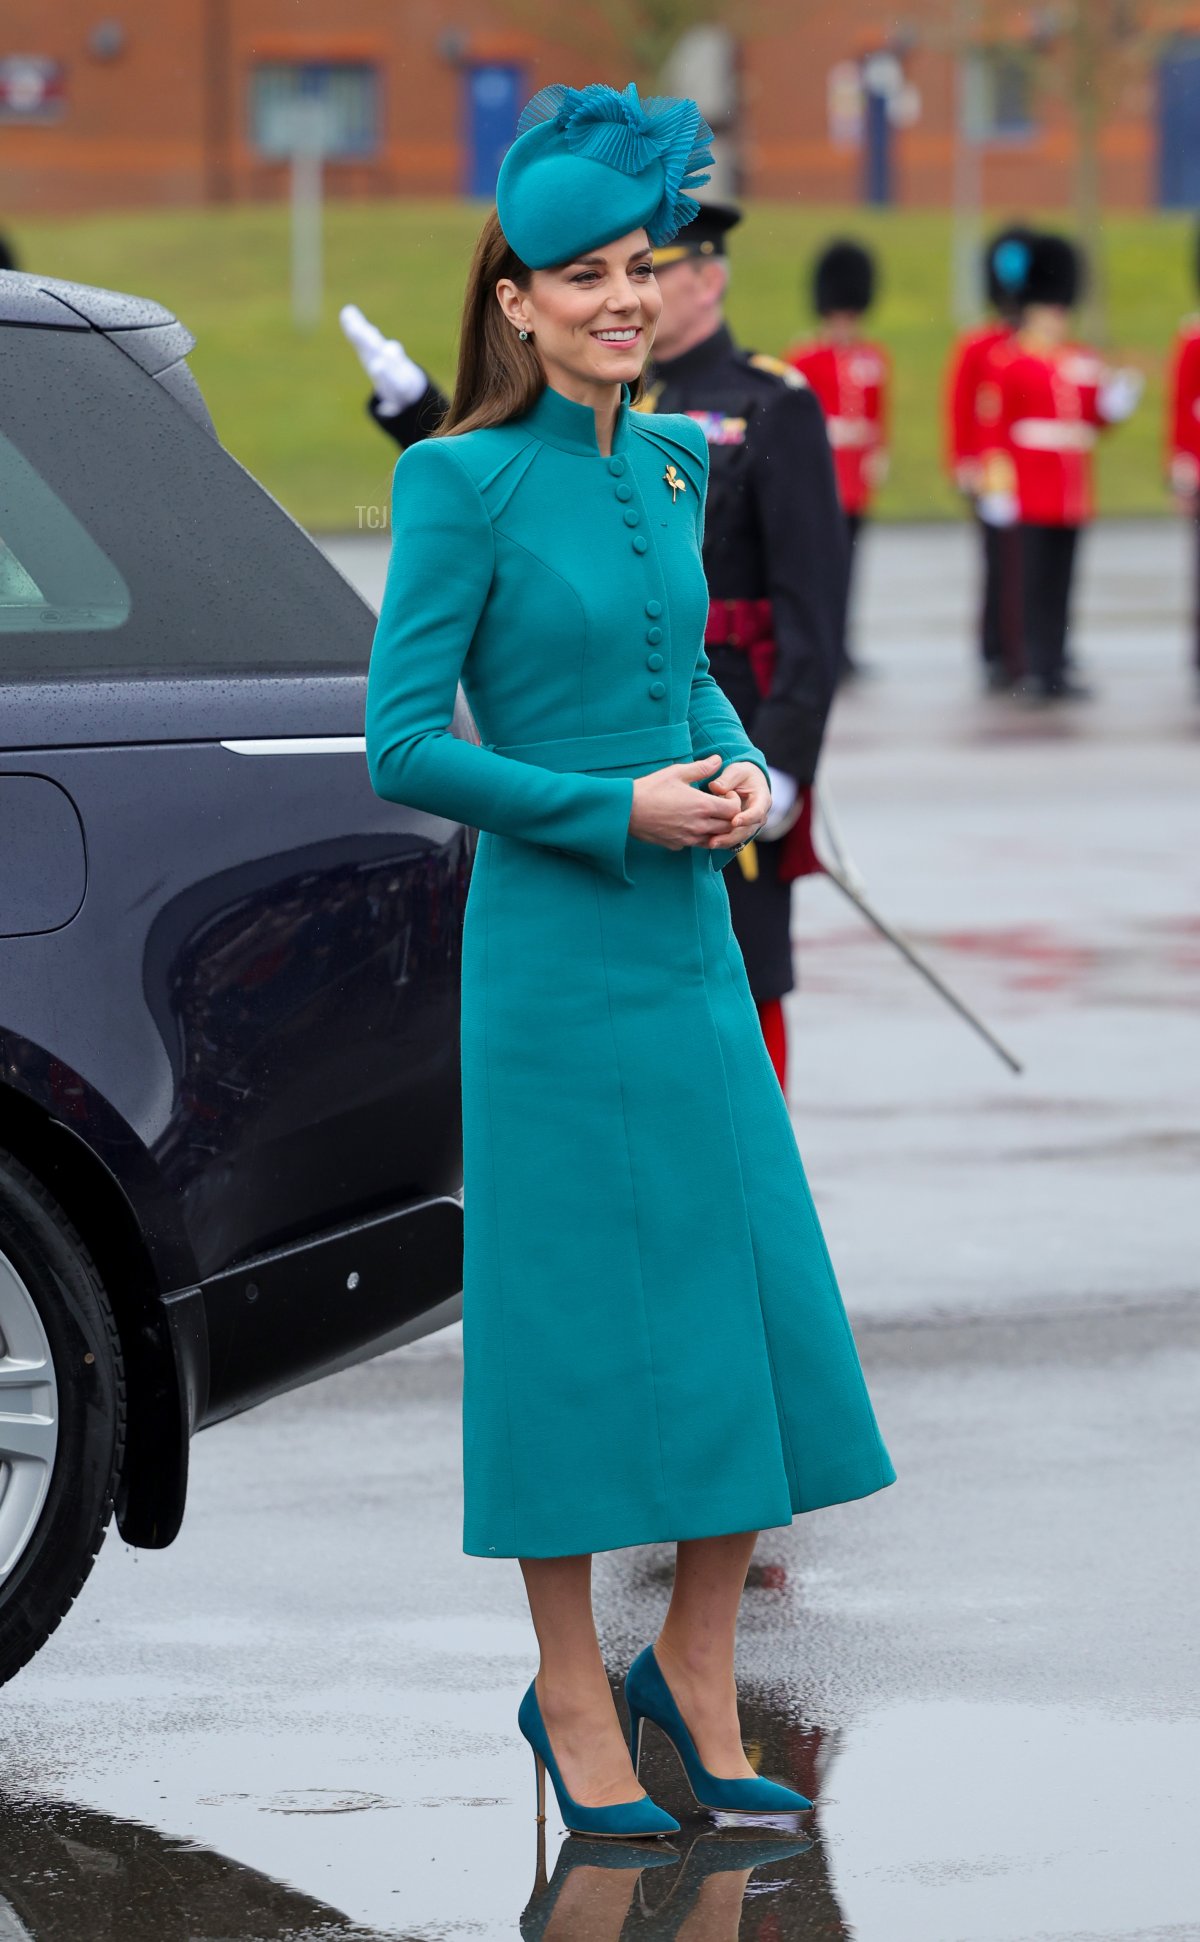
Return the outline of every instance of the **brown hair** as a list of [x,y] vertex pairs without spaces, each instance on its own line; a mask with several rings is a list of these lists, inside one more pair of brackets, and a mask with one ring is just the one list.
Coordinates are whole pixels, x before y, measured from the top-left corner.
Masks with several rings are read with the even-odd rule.
[[[532,338],[523,343],[503,313],[496,296],[496,283],[507,277],[522,291],[528,291],[533,272],[511,249],[494,208],[485,219],[469,267],[461,321],[457,369],[453,396],[438,436],[501,425],[529,411],[547,386],[544,372]],[[630,387],[631,402],[636,403],[642,389],[641,377]]]

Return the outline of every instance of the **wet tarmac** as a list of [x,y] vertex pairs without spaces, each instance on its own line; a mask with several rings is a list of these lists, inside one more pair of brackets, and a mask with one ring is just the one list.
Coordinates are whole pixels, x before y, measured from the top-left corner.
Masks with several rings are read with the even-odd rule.
[[[1128,527],[1091,536],[1083,653],[1104,693],[1089,709],[1050,717],[978,697],[962,640],[970,554],[957,533],[870,534],[862,650],[881,670],[840,702],[828,772],[844,833],[873,890],[1027,1061],[1013,1080],[823,884],[801,886],[790,1103],[900,1480],[893,1490],[762,1535],[745,1604],[739,1655],[746,1737],[763,1771],[794,1779],[818,1804],[796,1827],[719,1828],[688,1809],[677,1767],[651,1739],[642,1777],[684,1825],[662,1853],[565,1839],[553,1809],[539,1852],[530,1762],[513,1717],[535,1658],[516,1566],[468,1559],[460,1551],[457,1330],[418,1344],[207,1432],[195,1442],[189,1516],[170,1551],[138,1554],[111,1538],[76,1608],[32,1666],[0,1694],[0,1942],[221,1942],[546,1937],[550,1941],[808,1942],[1177,1942],[1200,1935],[1200,1676],[1197,1667],[1200,1328],[1196,1159],[1200,1146],[1200,798],[1194,782],[1200,726],[1185,665],[1181,537],[1170,527]],[[670,1552],[654,1546],[597,1559],[597,1612],[614,1677],[654,1631],[669,1587]],[[350,546],[341,557],[377,584],[380,556]]]

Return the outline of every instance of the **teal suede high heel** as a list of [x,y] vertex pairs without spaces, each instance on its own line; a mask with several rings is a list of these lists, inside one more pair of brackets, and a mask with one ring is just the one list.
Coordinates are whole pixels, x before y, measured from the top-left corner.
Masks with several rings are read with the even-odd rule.
[[640,1653],[629,1670],[624,1688],[631,1721],[631,1751],[635,1773],[639,1766],[643,1727],[649,1719],[672,1741],[697,1804],[713,1812],[767,1815],[809,1811],[813,1802],[795,1790],[761,1777],[729,1779],[714,1775],[703,1765],[693,1740],[659,1666],[651,1645]]
[[605,1807],[590,1808],[575,1801],[564,1786],[543,1721],[534,1682],[530,1683],[519,1709],[517,1725],[534,1752],[538,1821],[545,1819],[545,1777],[548,1769],[564,1824],[574,1833],[597,1837],[632,1839],[661,1836],[678,1832],[681,1824],[646,1797]]

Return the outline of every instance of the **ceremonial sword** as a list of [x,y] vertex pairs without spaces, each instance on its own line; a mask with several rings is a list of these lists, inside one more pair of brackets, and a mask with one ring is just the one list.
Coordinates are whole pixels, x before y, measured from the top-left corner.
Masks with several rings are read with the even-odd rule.
[[[1025,1069],[1015,1055],[917,950],[911,941],[876,910],[867,896],[863,878],[847,852],[836,821],[828,788],[823,783],[819,793],[815,787],[801,794],[799,812],[794,823],[778,840],[791,842],[796,853],[792,876],[821,875],[827,877],[876,931],[888,941],[946,1003],[987,1043],[1015,1075]],[[746,878],[753,881],[758,875],[757,845],[751,841],[736,856]],[[829,858],[819,855],[814,838],[814,824],[818,819]]]

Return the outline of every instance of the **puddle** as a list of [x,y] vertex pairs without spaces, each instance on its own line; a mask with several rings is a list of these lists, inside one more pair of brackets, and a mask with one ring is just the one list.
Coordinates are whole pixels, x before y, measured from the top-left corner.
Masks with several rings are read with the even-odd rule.
[[1125,1719],[1073,1708],[943,1702],[900,1706],[847,1731],[827,1777],[821,1807],[824,1836],[845,1921],[857,1942],[1141,1942],[1200,1938],[1200,1862],[1195,1835],[1200,1757],[1200,1721]]
[[756,1829],[684,1831],[672,1844],[624,1844],[570,1836],[548,1854],[544,1832],[529,1845],[534,1878],[528,1899],[506,1916],[493,1904],[492,1919],[461,1918],[456,1887],[470,1845],[444,1871],[444,1918],[433,1927],[363,1927],[339,1911],[210,1848],[78,1806],[0,1797],[0,1942],[191,1942],[220,1937],[229,1942],[415,1942],[458,1935],[535,1938],[542,1942],[615,1942],[635,1934],[644,1940],[688,1936],[695,1942],[775,1942],[783,1935],[812,1941],[844,1935],[819,1843],[807,1834]]
[[[1200,1869],[1194,1837],[1200,1721],[1117,1717],[1086,1709],[946,1701],[903,1704],[831,1734],[797,1728],[753,1702],[745,1707],[749,1743],[759,1748],[763,1767],[805,1781],[819,1796],[817,1813],[793,1825],[717,1827],[693,1815],[669,1843],[636,1845],[563,1837],[552,1821],[539,1839],[524,1794],[517,1810],[505,1797],[429,1796],[400,1818],[391,1799],[347,1789],[204,1797],[198,1807],[238,1804],[260,1814],[334,1816],[329,1835],[287,1851],[293,1875],[311,1883],[320,1867],[335,1871],[351,1914],[204,1843],[80,1806],[0,1796],[0,1942],[335,1942],[437,1942],[454,1936],[568,1942],[835,1942],[1183,1942],[1200,1936]],[[360,1814],[371,1824],[367,1843],[359,1847],[345,1829]]]

